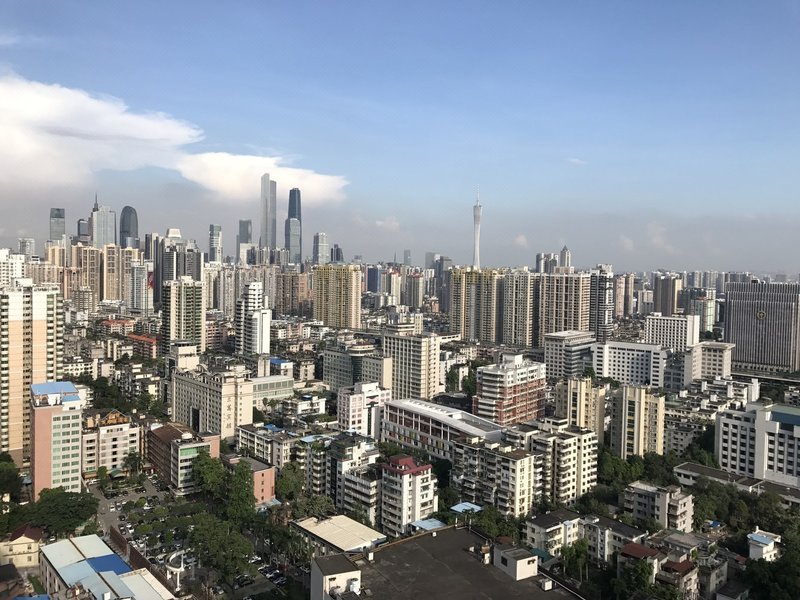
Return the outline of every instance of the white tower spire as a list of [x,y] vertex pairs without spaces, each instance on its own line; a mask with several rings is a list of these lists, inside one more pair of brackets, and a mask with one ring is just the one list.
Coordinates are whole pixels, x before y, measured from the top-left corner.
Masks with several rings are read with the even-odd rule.
[[479,198],[479,188],[476,197],[476,202],[473,208],[474,226],[474,241],[473,264],[474,269],[480,269],[480,227],[482,207]]

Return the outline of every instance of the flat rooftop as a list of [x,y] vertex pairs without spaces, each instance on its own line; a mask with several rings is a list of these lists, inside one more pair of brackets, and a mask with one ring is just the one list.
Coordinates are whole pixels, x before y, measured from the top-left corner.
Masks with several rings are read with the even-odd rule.
[[330,518],[318,519],[314,516],[291,522],[295,527],[320,540],[329,546],[343,552],[360,551],[367,548],[371,548],[387,540],[385,535],[343,515],[336,515]]
[[438,531],[436,537],[428,535],[408,539],[376,550],[372,563],[362,559],[355,562],[362,572],[362,596],[369,589],[369,597],[382,599],[399,598],[420,598],[442,600],[463,600],[467,599],[486,600],[560,600],[577,597],[557,586],[550,592],[542,591],[534,578],[517,582],[496,566],[481,564],[478,554],[468,552],[469,547],[482,545],[483,539],[467,530],[452,528]]

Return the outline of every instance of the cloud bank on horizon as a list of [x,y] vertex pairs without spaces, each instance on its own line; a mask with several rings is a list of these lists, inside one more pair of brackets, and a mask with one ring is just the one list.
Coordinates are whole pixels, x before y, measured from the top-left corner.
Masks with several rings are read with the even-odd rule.
[[121,99],[103,95],[94,95],[84,90],[30,80],[15,73],[0,75],[0,140],[0,185],[7,191],[33,190],[44,191],[64,186],[85,186],[91,184],[95,175],[102,170],[127,171],[155,167],[171,170],[208,191],[210,198],[226,203],[252,203],[257,194],[257,182],[263,173],[268,173],[287,187],[300,187],[303,191],[303,203],[308,206],[342,202],[345,197],[344,189],[349,183],[344,176],[318,173],[312,170],[288,165],[284,157],[220,152],[192,152],[192,145],[204,139],[203,131],[198,126],[161,112],[135,112]]

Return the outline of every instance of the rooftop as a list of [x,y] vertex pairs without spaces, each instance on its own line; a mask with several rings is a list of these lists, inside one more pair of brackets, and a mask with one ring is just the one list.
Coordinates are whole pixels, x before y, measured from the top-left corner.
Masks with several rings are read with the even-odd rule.
[[336,515],[329,518],[321,519],[310,517],[292,522],[292,525],[319,539],[327,545],[342,552],[355,551],[360,551],[366,548],[370,548],[386,541],[386,536],[344,515]]
[[579,519],[580,515],[578,513],[564,509],[559,509],[533,517],[530,522],[538,527],[546,529],[557,526],[566,521]]
[[324,556],[316,558],[315,561],[320,570],[323,575],[334,575],[342,573],[352,572],[358,570],[358,567],[343,554],[336,554],[334,555]]
[[409,538],[376,550],[373,561],[358,560],[357,564],[362,570],[362,593],[374,598],[434,598],[438,600],[463,600],[469,598],[484,600],[555,600],[575,597],[560,587],[548,592],[542,591],[534,579],[515,581],[505,573],[492,565],[483,565],[476,553],[467,551],[471,547],[479,547],[484,543],[484,539],[464,529],[450,528],[436,532],[436,537],[425,535]]
[[498,424],[486,419],[481,418],[460,410],[417,399],[403,399],[386,401],[386,406],[391,406],[409,410],[428,417],[437,419],[446,424],[451,424],[469,435],[484,435],[488,432],[498,431],[502,428]]

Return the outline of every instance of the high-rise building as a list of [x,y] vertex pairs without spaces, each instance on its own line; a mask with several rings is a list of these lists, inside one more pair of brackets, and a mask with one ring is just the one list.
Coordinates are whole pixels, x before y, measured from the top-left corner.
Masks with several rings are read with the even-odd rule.
[[34,256],[36,256],[36,246],[34,238],[22,237],[24,238],[18,238],[18,254],[23,255],[26,260],[30,260]]
[[502,354],[498,355],[496,364],[477,368],[477,392],[473,399],[473,414],[493,421],[503,426],[530,421],[544,416],[544,404],[546,388],[546,365],[526,360],[522,354]]
[[196,281],[187,275],[179,278],[167,281],[163,284],[161,301],[162,319],[161,333],[162,355],[167,353],[171,343],[177,340],[185,340],[196,344],[200,352],[204,352],[206,348],[206,330],[204,282]]
[[0,364],[0,452],[8,452],[19,466],[29,457],[30,419],[30,385],[60,380],[63,373],[63,334],[64,320],[62,296],[57,286],[34,286],[30,279],[18,279],[0,290],[0,346],[2,353]]
[[726,284],[725,321],[725,341],[735,343],[732,359],[734,368],[752,370],[793,372],[800,370],[800,284],[763,283],[754,281],[749,283],[735,282]]
[[482,269],[467,268],[465,269],[451,269],[450,274],[449,299],[448,305],[450,333],[459,333],[464,340],[476,340],[491,344],[500,342],[503,332],[502,298],[504,272],[494,269]]
[[[303,259],[303,247],[302,224],[301,195],[300,189],[296,188],[292,188],[289,193],[288,219],[296,219],[298,222],[299,236],[299,240],[297,244],[297,251],[296,253],[299,258],[298,260],[291,260],[296,264],[300,264]],[[290,255],[293,256],[292,251],[293,246],[287,244],[286,246],[290,251]]]
[[161,290],[165,282],[184,276],[188,276],[199,282],[202,278],[204,263],[204,254],[198,247],[195,241],[183,239],[179,228],[169,228],[165,236],[160,241],[154,264],[154,289],[155,293],[154,302],[159,307],[161,302]]
[[583,331],[562,331],[548,334],[544,336],[544,356],[548,377],[556,379],[578,377],[582,376],[587,367],[592,365],[592,348],[595,343],[594,333]]
[[215,224],[209,224],[209,250],[208,261],[215,263],[222,263],[224,258],[222,240],[222,229],[221,225]]
[[314,235],[313,239],[312,262],[316,265],[322,265],[327,264],[330,260],[330,250],[327,233],[319,232]]
[[0,287],[10,284],[14,279],[23,278],[25,270],[25,256],[21,254],[13,254],[9,248],[0,248]]
[[50,208],[49,229],[49,241],[56,242],[62,242],[66,233],[65,218],[65,208]]
[[598,377],[609,377],[623,384],[662,387],[667,356],[667,351],[659,345],[629,342],[610,341],[603,344],[595,343],[592,348],[592,367]]
[[536,347],[542,347],[545,334],[563,331],[589,331],[591,275],[587,273],[545,273],[539,276],[539,311],[538,332],[534,339]]
[[658,312],[665,316],[672,316],[677,311],[678,305],[678,299],[683,286],[682,280],[679,276],[673,275],[657,275],[654,277],[653,300],[654,304],[653,311]]
[[651,313],[645,319],[645,344],[656,344],[676,352],[682,352],[699,343],[699,316],[693,315],[675,315],[670,317],[664,316],[659,313]]
[[86,219],[78,219],[76,227],[76,242],[79,243],[87,244],[91,242],[91,230],[90,221]]
[[439,390],[439,368],[440,339],[438,335],[431,333],[425,333],[421,335],[410,335],[403,333],[386,333],[383,337],[383,346],[384,354],[392,358],[392,394],[394,398],[431,399]]
[[438,497],[436,493],[436,481],[431,464],[417,464],[412,457],[404,455],[389,457],[388,462],[381,465],[381,530],[394,537],[400,537],[408,533],[412,523],[430,517],[438,508]]
[[502,342],[508,346],[521,348],[533,346],[534,325],[535,320],[538,316],[538,277],[523,267],[504,274],[503,279],[503,325]]
[[68,381],[34,384],[30,386],[30,397],[29,401],[31,418],[30,434],[31,448],[31,483],[33,500],[37,500],[44,489],[61,488],[68,492],[80,492],[82,488],[82,411],[85,404],[74,384]]
[[377,382],[359,382],[352,386],[339,388],[337,395],[337,417],[340,429],[344,431],[353,431],[361,435],[367,436],[377,440],[380,435],[380,424],[385,402],[391,400],[392,396],[391,390],[382,388]]
[[270,174],[264,174],[261,178],[261,194],[260,198],[261,208],[261,219],[259,247],[270,249],[277,247],[277,185],[275,181],[270,179]]
[[298,218],[287,218],[285,222],[285,247],[288,251],[289,255],[289,262],[293,264],[298,265],[302,263],[301,239],[302,235],[301,222]]
[[334,263],[344,263],[344,253],[342,248],[335,242],[330,251],[330,261]]
[[408,267],[412,266],[412,261],[411,250],[409,249],[405,249],[404,252],[403,264]]
[[611,396],[610,448],[613,453],[624,460],[631,456],[643,456],[648,453],[664,454],[665,396],[657,394],[645,386],[624,385]]
[[559,266],[568,268],[572,266],[571,252],[566,245],[560,250],[559,256]]
[[476,202],[473,208],[474,230],[473,266],[476,269],[480,269],[480,230],[482,207],[479,201],[479,198],[476,198]]
[[125,206],[121,212],[120,221],[120,226],[119,245],[124,248],[139,248],[139,243],[138,218],[136,210],[130,206]]
[[97,248],[102,248],[108,244],[117,244],[117,229],[116,212],[107,206],[99,206],[96,199],[89,221],[90,223],[90,233],[93,246]]
[[271,311],[267,306],[267,300],[263,292],[263,282],[250,282],[237,302],[234,322],[236,335],[235,347],[237,354],[270,354],[270,335]]
[[313,282],[314,298],[313,315],[315,319],[323,321],[326,326],[341,328],[359,328],[361,324],[361,292],[362,274],[359,266],[344,264],[328,264],[316,266],[313,271]]
[[236,255],[234,259],[234,264],[246,263],[246,252],[252,245],[252,220],[239,220],[238,233],[236,239]]
[[589,330],[595,333],[598,342],[603,342],[609,339],[613,331],[614,307],[614,276],[611,265],[598,264],[596,268],[590,271],[590,297]]
[[598,439],[602,441],[604,433],[605,405],[610,386],[606,384],[594,384],[591,377],[572,377],[556,383],[555,392],[555,413],[557,417],[566,419],[569,424],[594,431]]

